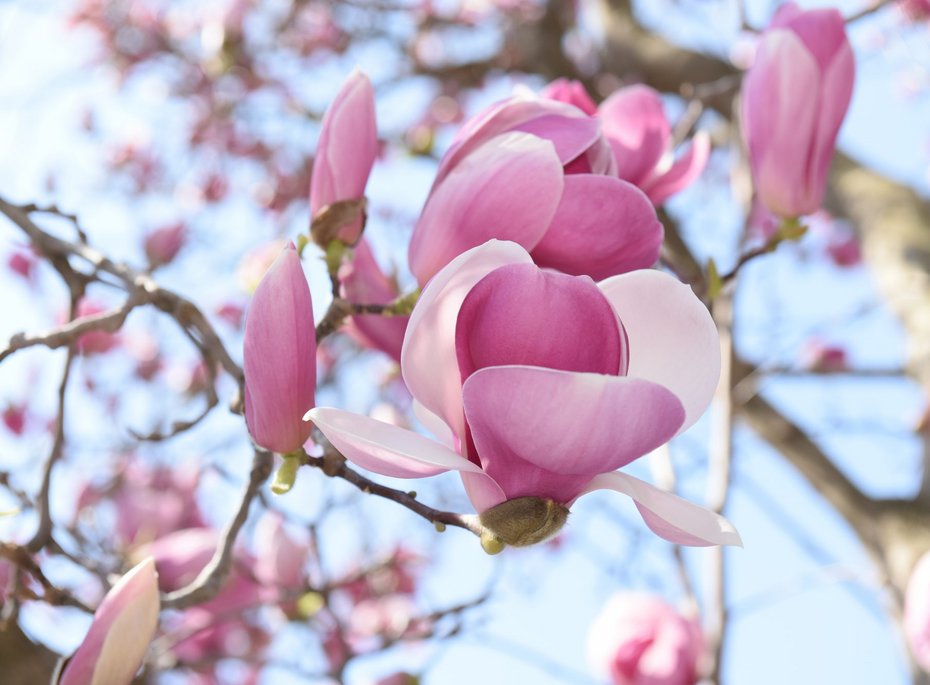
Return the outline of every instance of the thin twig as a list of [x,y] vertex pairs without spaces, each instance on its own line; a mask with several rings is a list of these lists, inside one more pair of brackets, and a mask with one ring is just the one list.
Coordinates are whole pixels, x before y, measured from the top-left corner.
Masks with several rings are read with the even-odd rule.
[[248,517],[249,510],[260,489],[272,473],[273,461],[272,454],[262,449],[256,449],[248,483],[246,484],[237,512],[224,530],[214,555],[196,578],[187,586],[162,597],[162,608],[179,609],[208,601],[217,595],[230,572],[233,560],[233,550],[238,534]]
[[415,493],[396,489],[376,483],[348,467],[344,459],[332,446],[327,444],[324,457],[314,457],[306,454],[302,456],[303,463],[322,470],[326,475],[347,481],[364,492],[396,502],[437,526],[453,526],[467,530],[480,537],[484,529],[474,516],[441,511],[424,504],[415,498]]

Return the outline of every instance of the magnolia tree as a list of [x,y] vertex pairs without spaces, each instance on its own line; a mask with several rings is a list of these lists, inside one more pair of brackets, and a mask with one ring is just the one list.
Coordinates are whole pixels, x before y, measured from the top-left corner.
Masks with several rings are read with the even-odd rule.
[[[0,463],[0,651],[4,684],[117,685],[148,683],[592,683],[670,685],[732,682],[929,682],[930,629],[930,424],[921,389],[930,382],[930,211],[926,176],[895,168],[896,181],[835,148],[847,114],[870,120],[845,136],[854,152],[882,129],[875,167],[888,167],[891,148],[925,149],[929,3],[913,0],[841,6],[685,0],[633,4],[621,0],[469,2],[77,0],[41,10],[26,2],[0,6],[1,43],[29,76],[0,73],[7,137],[0,189],[4,258]],[[893,123],[906,108],[898,84],[907,86],[919,124]]]

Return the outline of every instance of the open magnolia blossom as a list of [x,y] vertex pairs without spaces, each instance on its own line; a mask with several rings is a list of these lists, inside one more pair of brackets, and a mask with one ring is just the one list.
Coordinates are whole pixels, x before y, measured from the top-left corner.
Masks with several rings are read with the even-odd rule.
[[493,238],[511,240],[531,252],[535,263],[567,273],[602,278],[653,265],[658,257],[664,231],[650,200],[638,187],[617,177],[617,163],[597,121],[575,106],[551,99],[517,96],[491,106],[464,125],[440,163],[436,179],[412,235],[409,250],[409,268],[422,286],[454,257]]
[[512,242],[492,240],[455,258],[428,283],[411,317],[401,355],[402,372],[421,422],[437,436],[437,440],[363,416],[332,408],[315,408],[305,414],[347,459],[366,469],[392,477],[417,478],[457,469],[485,530],[483,542],[488,551],[540,542],[558,531],[577,497],[598,489],[616,490],[633,498],[648,527],[663,538],[684,545],[741,544],[737,532],[725,518],[617,470],[693,425],[709,404],[719,377],[719,343],[716,328],[706,309],[687,286],[661,271],[642,270],[619,275],[596,284],[593,280],[539,269],[524,248]]
[[612,93],[598,108],[579,82],[561,79],[551,83],[541,92],[541,96],[573,105],[599,121],[603,135],[609,143],[615,158],[618,177],[636,185],[657,205],[693,183],[704,170],[710,155],[710,139],[706,132],[699,131],[678,157],[674,158],[672,126],[666,117],[661,95],[652,88],[639,84],[621,88]]

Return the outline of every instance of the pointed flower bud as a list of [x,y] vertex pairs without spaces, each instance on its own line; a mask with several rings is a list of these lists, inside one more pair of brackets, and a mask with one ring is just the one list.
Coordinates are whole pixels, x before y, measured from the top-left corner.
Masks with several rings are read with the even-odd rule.
[[173,261],[183,246],[187,236],[187,226],[182,223],[177,223],[154,230],[145,237],[143,247],[150,266],[154,268],[167,264]]
[[316,378],[316,345],[311,295],[295,246],[291,242],[272,265],[258,286],[248,312],[244,337],[245,413],[249,431],[256,443],[274,452],[287,453],[300,448],[310,435],[311,426],[302,421],[302,415],[314,406]]
[[[316,218],[324,208],[338,201],[363,199],[368,178],[378,152],[378,147],[373,86],[367,76],[357,69],[350,75],[325,114],[312,171],[310,190],[311,215]],[[346,244],[354,244],[358,239],[362,226],[362,218],[358,216],[344,226],[338,237]]]
[[762,38],[753,64],[745,76],[742,91],[742,123],[755,189],[764,205],[775,214],[787,218],[813,213],[821,206],[837,136],[851,98],[855,73],[854,57],[846,35],[844,19],[837,9],[802,11],[792,2],[780,8]]
[[93,622],[84,640],[62,671],[58,685],[129,685],[140,666],[157,627],[160,605],[154,559],[148,558],[137,565],[120,579],[107,594],[95,613]]

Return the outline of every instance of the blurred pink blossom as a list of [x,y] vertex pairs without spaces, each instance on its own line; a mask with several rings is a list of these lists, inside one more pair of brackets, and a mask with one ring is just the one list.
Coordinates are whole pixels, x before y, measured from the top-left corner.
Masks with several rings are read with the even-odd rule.
[[188,230],[184,223],[180,222],[157,229],[148,234],[144,240],[144,249],[150,268],[155,268],[172,262],[180,251],[184,244]]
[[621,593],[610,599],[589,629],[588,644],[589,659],[598,673],[609,676],[612,685],[694,685],[698,680],[698,670],[704,646],[703,634],[697,622],[682,615],[660,598],[649,594]]

